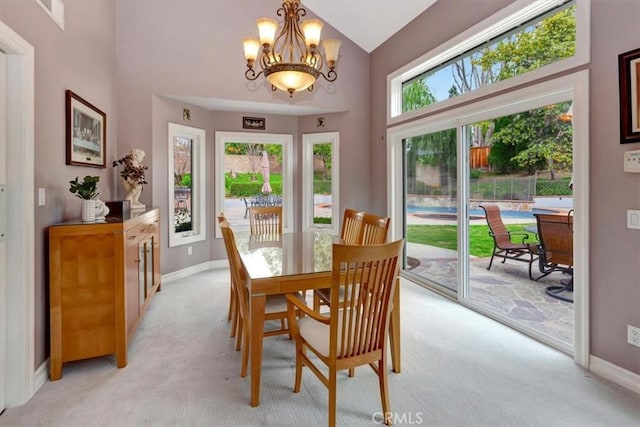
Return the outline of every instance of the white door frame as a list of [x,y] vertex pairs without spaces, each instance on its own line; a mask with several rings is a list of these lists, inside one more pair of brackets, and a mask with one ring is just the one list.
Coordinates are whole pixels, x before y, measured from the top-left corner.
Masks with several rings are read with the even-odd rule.
[[[6,137],[5,132],[0,131],[0,319],[7,319],[6,314],[5,294],[6,290],[6,245],[5,238],[8,221],[6,221],[6,192],[4,187],[6,182]],[[6,55],[0,51],[0,129],[6,129]],[[0,414],[6,407],[5,400],[5,367],[6,329],[4,326],[0,326],[0,357]],[[6,324],[3,320],[0,325]]]
[[[440,114],[399,125],[387,130],[388,211],[395,226],[390,228],[391,239],[403,237],[403,221],[394,219],[403,218],[403,183],[398,172],[402,170],[402,139],[418,134],[441,129],[435,126],[457,126],[462,123],[469,123],[485,119],[483,116],[492,114],[493,109],[501,109],[500,104],[509,103],[517,112],[517,105],[524,109],[529,103],[536,104],[544,97],[549,103],[564,101],[568,99],[573,99],[573,143],[574,167],[573,171],[574,183],[573,198],[574,208],[577,213],[574,218],[574,343],[573,352],[574,362],[589,370],[589,345],[590,341],[589,328],[589,215],[589,101],[588,92],[589,74],[588,69],[571,74],[546,81],[536,85],[515,90],[481,101],[446,111]],[[531,331],[522,328],[516,324],[509,325],[531,335]],[[536,95],[542,85],[545,93],[541,95]],[[457,298],[462,304],[470,306],[463,298]],[[555,346],[553,342],[545,341],[543,337],[537,337],[542,341]]]
[[7,407],[19,406],[30,399],[34,392],[35,363],[34,356],[34,252],[35,243],[34,194],[34,47],[0,20],[0,49],[6,53],[7,99],[7,125],[6,129],[7,151],[7,216],[9,227],[6,244],[12,250],[7,252],[7,280],[5,296],[6,310],[6,319],[2,319],[2,323],[5,327],[6,339],[4,388]]

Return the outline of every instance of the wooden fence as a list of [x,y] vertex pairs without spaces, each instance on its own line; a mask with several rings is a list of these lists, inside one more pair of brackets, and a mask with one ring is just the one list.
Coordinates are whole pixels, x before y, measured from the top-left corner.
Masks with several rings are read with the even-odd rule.
[[477,147],[470,147],[470,169],[488,169],[489,167],[488,157],[490,152],[491,146],[481,146]]

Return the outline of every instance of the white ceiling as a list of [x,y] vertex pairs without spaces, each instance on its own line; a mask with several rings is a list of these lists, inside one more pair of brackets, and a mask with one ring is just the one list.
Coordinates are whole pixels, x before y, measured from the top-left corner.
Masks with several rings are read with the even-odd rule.
[[[430,6],[438,0],[302,0],[302,5],[312,11],[324,21],[339,31],[363,49],[369,53],[376,48]],[[298,105],[253,102],[214,98],[196,97],[188,97],[172,95],[167,97],[211,110],[245,112],[245,113],[294,115],[298,116],[336,112],[330,110]]]
[[367,52],[371,52],[417,16],[433,4],[437,0],[302,0],[303,5],[350,39]]

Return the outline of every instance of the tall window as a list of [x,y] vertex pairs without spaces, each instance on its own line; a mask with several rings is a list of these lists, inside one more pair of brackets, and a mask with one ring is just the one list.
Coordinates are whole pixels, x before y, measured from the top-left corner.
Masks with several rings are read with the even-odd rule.
[[338,146],[339,142],[339,132],[328,132],[328,133],[303,134],[303,229],[318,228],[325,228],[332,229],[337,233],[339,229],[339,217],[340,213],[338,188],[339,152]]
[[[388,131],[389,212],[392,218],[392,238],[405,237],[407,247],[403,274],[458,299],[465,304],[565,351],[575,351],[577,361],[588,360],[587,334],[589,321],[583,316],[588,310],[588,119],[588,72],[570,73],[573,68],[589,62],[589,0],[517,0],[504,9],[389,76]],[[534,305],[545,296],[528,276],[526,262],[524,272],[512,270],[521,263],[503,264],[486,271],[493,248],[484,215],[477,207],[485,203],[499,204],[507,227],[517,233],[532,233],[530,240],[535,240],[534,205],[574,206],[574,304],[568,304],[567,313],[546,313],[546,307]],[[551,315],[575,317],[575,341],[570,328],[565,335],[532,318],[510,317],[528,303],[549,319]],[[526,291],[517,293],[515,283],[521,274]],[[567,120],[569,107],[576,118]],[[519,302],[508,301],[496,308],[503,298]],[[572,322],[559,320],[565,327]],[[528,295],[536,295],[524,302]]]
[[206,235],[205,206],[206,202],[205,195],[205,130],[172,123],[169,123],[168,155],[169,197],[169,247],[205,240]]
[[389,80],[391,91],[389,114],[390,123],[395,118],[446,101],[446,106],[483,96],[492,91],[501,90],[518,85],[588,62],[588,36],[589,0],[538,0],[534,1],[517,1],[498,13],[390,75]]
[[215,132],[215,213],[223,212],[232,226],[237,230],[248,229],[247,211],[250,206],[282,205],[283,209],[283,230],[287,232],[293,225],[293,196],[291,154],[292,146],[292,136],[281,134],[265,134],[234,132]]

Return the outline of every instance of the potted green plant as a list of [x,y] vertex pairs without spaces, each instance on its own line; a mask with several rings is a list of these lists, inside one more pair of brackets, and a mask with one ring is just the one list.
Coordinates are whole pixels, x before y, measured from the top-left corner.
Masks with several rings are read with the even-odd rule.
[[95,222],[96,206],[96,199],[99,194],[97,190],[97,185],[99,181],[99,176],[85,176],[81,182],[77,176],[74,180],[69,181],[70,186],[69,191],[78,197],[83,200],[82,205],[82,222]]

